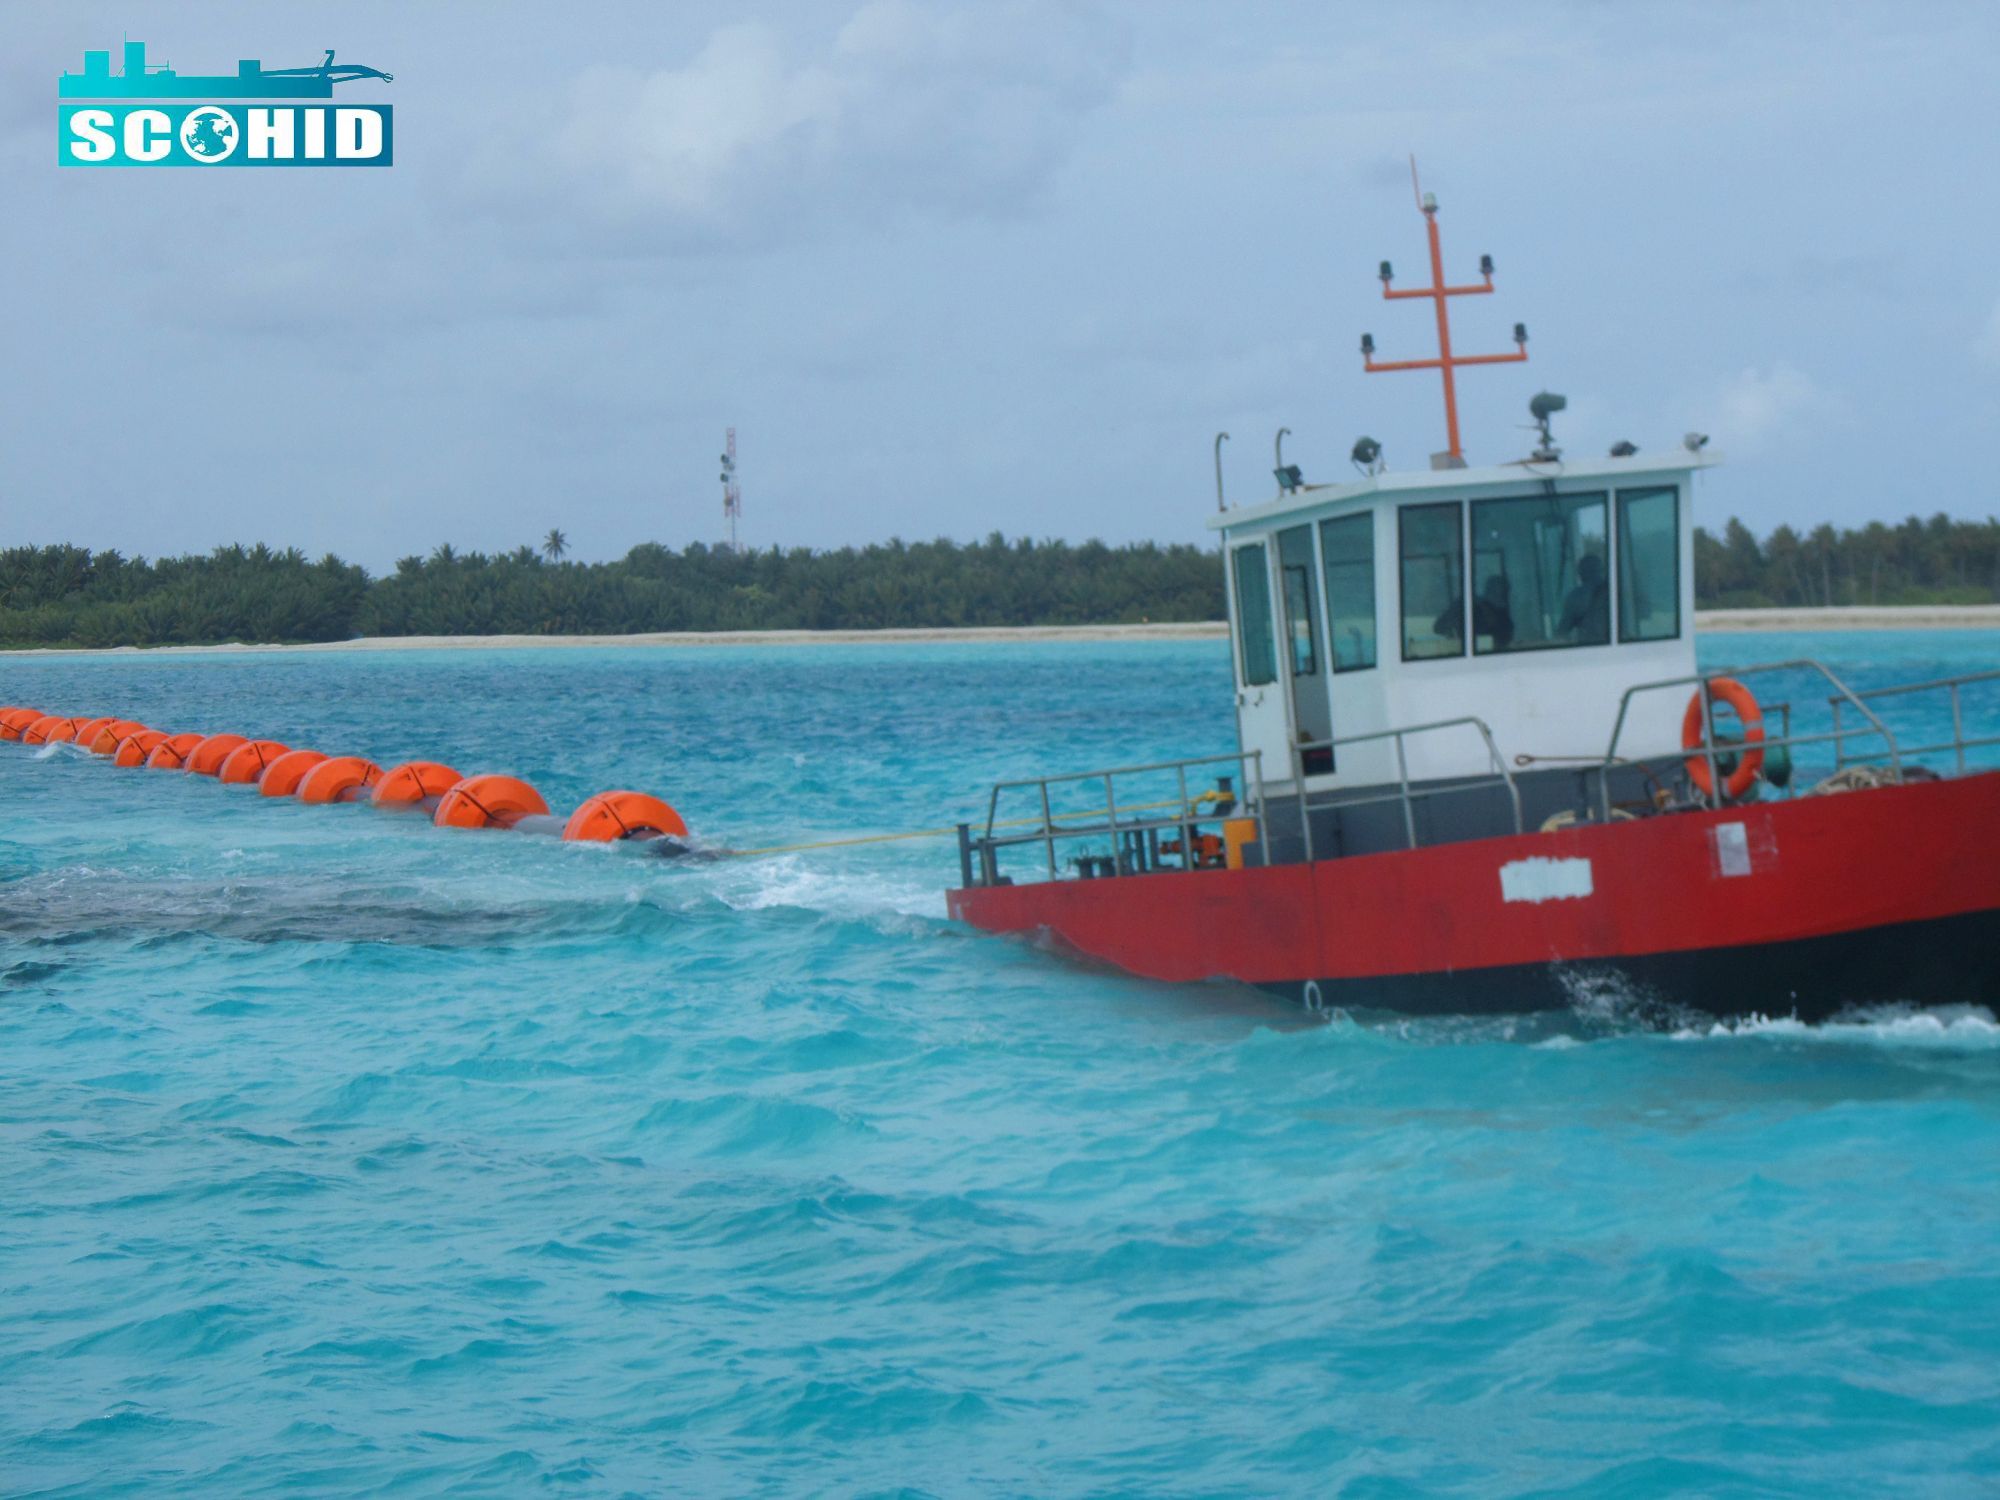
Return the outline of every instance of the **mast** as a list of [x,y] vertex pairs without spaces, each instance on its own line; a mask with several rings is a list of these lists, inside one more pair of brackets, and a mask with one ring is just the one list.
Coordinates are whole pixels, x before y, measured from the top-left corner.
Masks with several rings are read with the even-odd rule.
[[1452,286],[1445,283],[1435,195],[1418,189],[1415,161],[1411,160],[1413,188],[1426,223],[1432,284],[1421,288],[1397,289],[1392,286],[1393,272],[1390,261],[1381,262],[1379,274],[1385,301],[1426,298],[1434,300],[1439,354],[1435,358],[1379,362],[1373,358],[1375,345],[1371,334],[1363,333],[1361,347],[1366,373],[1432,369],[1441,371],[1448,441],[1447,450],[1433,457],[1433,468],[1464,467],[1455,388],[1455,371],[1462,367],[1523,362],[1527,360],[1525,324],[1517,323],[1513,329],[1517,350],[1507,354],[1455,355],[1452,350],[1447,299],[1457,296],[1491,294],[1494,290],[1492,257],[1480,256],[1481,283]]

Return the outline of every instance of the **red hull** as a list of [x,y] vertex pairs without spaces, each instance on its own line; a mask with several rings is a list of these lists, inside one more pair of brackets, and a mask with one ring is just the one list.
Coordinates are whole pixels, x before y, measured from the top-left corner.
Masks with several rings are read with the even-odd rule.
[[[1866,999],[1993,1001],[2000,982],[2000,772],[1947,780],[1279,867],[968,888],[947,894],[951,915],[989,932],[1050,932],[1081,952],[1145,977],[1177,981],[1225,977],[1299,993],[1310,981],[1337,1003],[1419,1009],[1482,1009],[1565,1003],[1563,971],[1611,968],[1674,992],[1749,971],[1780,992],[1753,995],[1757,1008],[1817,1011]],[[1713,994],[1669,993],[1662,997],[1716,1011],[1740,1008]],[[1498,981],[1480,998],[1480,975]]]

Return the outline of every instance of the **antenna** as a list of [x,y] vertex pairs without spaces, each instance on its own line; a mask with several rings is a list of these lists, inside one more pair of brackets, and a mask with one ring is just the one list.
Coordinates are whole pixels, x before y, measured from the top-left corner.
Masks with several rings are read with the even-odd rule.
[[1431,298],[1435,303],[1439,352],[1436,358],[1376,363],[1372,335],[1363,333],[1361,344],[1365,370],[1371,373],[1431,369],[1441,371],[1448,438],[1448,449],[1433,457],[1433,468],[1463,468],[1455,387],[1456,368],[1527,361],[1525,325],[1517,323],[1513,331],[1517,347],[1514,353],[1465,356],[1452,354],[1448,316],[1448,299],[1455,296],[1489,294],[1494,291],[1492,257],[1483,254],[1480,259],[1481,284],[1447,285],[1444,278],[1435,196],[1419,190],[1414,155],[1411,160],[1413,190],[1418,192],[1418,206],[1426,221],[1431,271],[1431,286],[1399,290],[1392,287],[1393,271],[1390,261],[1381,262],[1379,271],[1384,300]]
[[733,552],[740,551],[736,526],[741,513],[741,499],[740,488],[736,480],[737,463],[736,434],[733,426],[726,430],[726,450],[720,460],[722,468],[720,479],[723,486],[723,509],[728,529],[727,547]]

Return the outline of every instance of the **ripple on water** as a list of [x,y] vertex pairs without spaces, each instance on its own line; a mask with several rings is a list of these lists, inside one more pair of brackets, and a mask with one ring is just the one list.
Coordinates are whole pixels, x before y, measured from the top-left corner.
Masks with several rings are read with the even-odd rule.
[[[0,750],[0,1465],[12,1489],[53,1493],[1772,1494],[1976,1493],[2000,1454],[2000,1026],[1987,1011],[1891,1007],[1805,1028],[1753,995],[1739,1023],[1667,1017],[1613,985],[1582,984],[1571,1012],[1528,1017],[1412,1019],[1358,1009],[1321,1023],[1235,985],[1158,987],[945,923],[951,839],[684,864],[258,799],[198,778],[121,774],[93,757]],[[560,807],[614,784],[666,792],[715,848],[789,844],[976,816],[992,777],[1211,751],[1230,742],[1226,648],[1198,645],[20,659],[9,695],[528,776]],[[1774,654],[1826,656],[1860,686],[1984,665],[1987,636],[1775,642]]]

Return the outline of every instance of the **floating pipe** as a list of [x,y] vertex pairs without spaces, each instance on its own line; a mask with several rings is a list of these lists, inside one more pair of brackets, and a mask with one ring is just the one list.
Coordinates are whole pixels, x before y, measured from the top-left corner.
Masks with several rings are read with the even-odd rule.
[[246,736],[230,733],[209,735],[187,756],[186,771],[197,775],[216,776],[224,762],[235,749],[249,742]]
[[373,788],[370,799],[375,805],[385,807],[422,807],[434,814],[439,799],[464,777],[457,770],[438,762],[412,761],[400,764],[385,772]]
[[133,720],[119,718],[103,721],[96,730],[78,733],[77,741],[95,754],[112,755],[126,738],[147,731],[148,726]]
[[148,755],[144,764],[147,769],[184,770],[189,756],[205,737],[200,734],[184,733],[170,736],[158,744]]
[[442,798],[433,819],[435,826],[470,828],[513,827],[524,817],[550,814],[546,802],[532,786],[518,779],[499,775],[481,775],[464,779],[453,785]]
[[258,783],[260,794],[266,797],[288,797],[293,795],[304,778],[314,767],[328,759],[324,753],[308,749],[295,749],[273,761],[265,770]]
[[40,745],[74,739],[123,768],[183,769],[231,784],[257,784],[263,796],[295,795],[308,804],[367,801],[387,807],[422,806],[438,827],[500,827],[583,842],[658,841],[671,850],[680,850],[688,830],[679,813],[664,800],[631,790],[605,791],[587,799],[566,820],[551,814],[539,792],[521,779],[498,775],[464,777],[440,762],[403,762],[387,772],[363,756],[336,757],[235,734],[170,734],[110,715],[86,719],[44,714],[28,707],[0,706],[0,738]]
[[67,740],[73,735],[77,720],[48,715],[37,719],[21,735],[23,742],[37,745]]
[[367,791],[381,776],[381,769],[373,762],[361,757],[346,756],[325,759],[311,767],[299,783],[296,794],[301,801],[311,805],[323,805],[339,802],[363,800]]
[[564,840],[604,842],[665,837],[685,837],[689,831],[680,815],[668,802],[636,791],[616,790],[603,792],[588,799],[573,812],[561,832]]
[[152,730],[146,730],[130,735],[120,742],[113,755],[112,762],[117,767],[136,768],[143,767],[149,754],[169,738],[168,733]]
[[223,784],[238,785],[251,785],[257,782],[269,764],[289,752],[289,747],[279,742],[270,740],[251,740],[237,747],[224,760],[219,769],[218,778]]

